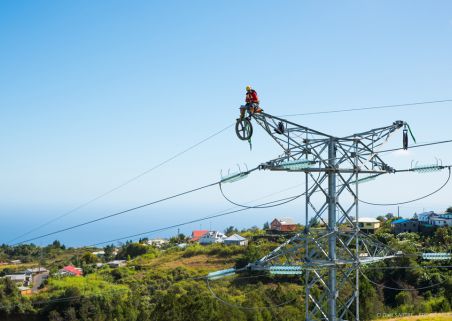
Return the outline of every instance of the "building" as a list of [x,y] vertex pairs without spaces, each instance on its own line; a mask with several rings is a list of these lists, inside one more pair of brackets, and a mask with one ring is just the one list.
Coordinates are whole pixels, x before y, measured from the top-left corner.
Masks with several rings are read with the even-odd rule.
[[245,238],[237,234],[234,234],[224,239],[224,244],[228,245],[232,245],[247,246],[248,244],[248,240]]
[[444,218],[439,215],[440,216],[431,217],[429,221],[429,224],[435,227],[444,227],[449,226],[448,224],[448,220]]
[[188,245],[187,243],[181,243],[176,245],[178,246],[177,247],[181,249],[185,249]]
[[105,251],[101,250],[102,251],[96,251],[92,252],[92,254],[100,258],[105,256]]
[[82,276],[83,273],[81,268],[77,268],[73,266],[66,266],[64,267],[58,271],[58,275],[63,276]]
[[282,218],[278,219],[276,218],[271,222],[270,227],[270,229],[275,231],[282,232],[291,232],[296,230],[297,226],[293,219],[289,218]]
[[419,223],[420,224],[429,227],[439,227],[452,226],[452,213],[447,213],[439,214],[432,211],[428,211],[430,212],[425,212],[417,215]]
[[361,231],[365,233],[374,234],[376,230],[378,230],[381,226],[381,221],[377,220],[376,218],[360,217],[358,220],[358,225]]
[[18,288],[19,290],[21,295],[26,296],[31,295],[32,293],[32,289],[28,287],[23,286],[19,286]]
[[42,267],[39,267],[35,268],[30,268],[26,270],[25,269],[25,274],[29,274],[30,275],[42,273],[47,273],[49,272],[46,268]]
[[193,232],[192,230],[191,240],[195,242],[200,240],[198,239],[202,238],[201,237],[209,232],[208,230],[194,230]]
[[6,275],[5,278],[9,278],[11,281],[20,286],[22,286],[29,283],[30,277],[31,276],[24,274],[26,273],[20,273],[16,274]]
[[433,218],[439,216],[438,214],[437,214],[433,211],[427,211],[429,212],[425,212],[418,214],[417,213],[417,218],[419,222],[419,223],[424,224],[431,224],[430,222],[431,218]]
[[401,218],[391,222],[391,227],[392,229],[394,234],[404,233],[408,232],[409,233],[418,232],[419,230],[419,221],[417,220],[413,220]]
[[147,243],[148,245],[158,247],[156,248],[160,248],[169,243],[169,241],[165,239],[151,239],[153,240],[148,240]]
[[199,239],[199,243],[203,245],[218,243],[223,243],[226,237],[223,233],[216,231],[209,231],[209,232],[205,234],[201,237]]
[[11,259],[10,264],[17,265],[22,263],[21,260],[12,260]]
[[125,267],[127,263],[126,260],[114,260],[107,263],[111,268],[114,268]]

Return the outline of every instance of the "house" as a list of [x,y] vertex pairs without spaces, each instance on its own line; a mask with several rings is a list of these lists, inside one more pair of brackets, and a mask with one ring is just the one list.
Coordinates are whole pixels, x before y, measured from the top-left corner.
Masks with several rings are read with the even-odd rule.
[[21,260],[12,260],[11,259],[10,264],[17,265],[22,263]]
[[111,268],[114,268],[125,267],[127,263],[126,260],[114,260],[107,263]]
[[443,214],[439,214],[438,218],[442,220],[443,220],[443,224],[446,224],[441,226],[448,226],[452,227],[452,213],[449,213],[447,212]]
[[275,231],[282,232],[291,232],[296,230],[297,226],[293,219],[289,218],[282,218],[278,219],[276,218],[271,222],[270,227],[270,229]]
[[434,227],[439,227],[452,226],[452,213],[447,213],[439,214],[432,211],[428,211],[430,212],[425,212],[417,215],[420,224],[429,226]]
[[248,240],[245,238],[237,234],[234,234],[224,239],[224,244],[229,245],[235,245],[244,246],[248,245]]
[[418,232],[419,230],[419,221],[417,220],[411,220],[402,218],[391,222],[391,227],[395,235],[396,234],[402,233],[409,232],[407,233]]
[[64,267],[58,271],[58,275],[63,276],[82,276],[83,273],[81,268],[77,268],[73,266],[66,266]]
[[209,232],[208,230],[194,230],[193,232],[192,230],[191,240],[195,242],[200,240],[198,239],[202,238],[201,237]]
[[153,240],[148,240],[147,243],[148,245],[158,247],[156,248],[160,248],[165,245],[169,243],[169,241],[165,239],[151,239]]
[[177,244],[177,247],[180,249],[184,249],[189,245],[186,243],[179,243],[181,244]]
[[199,243],[203,245],[211,244],[216,243],[223,243],[226,237],[223,233],[216,231],[209,231],[209,232],[205,234],[199,239]]
[[445,220],[447,219],[441,217],[441,215],[434,217],[430,217],[429,224],[435,227],[443,227],[448,226],[448,220]]
[[49,272],[46,268],[42,267],[39,267],[35,268],[30,268],[25,270],[25,274],[32,275],[34,274],[47,273]]
[[430,220],[432,217],[436,217],[439,215],[432,211],[427,211],[429,212],[425,212],[418,214],[417,215],[417,216],[419,223],[424,224],[430,224]]
[[29,282],[30,277],[24,273],[19,273],[21,274],[16,274],[6,275],[5,278],[8,278],[13,282],[21,286]]
[[92,252],[92,254],[100,258],[101,257],[105,256],[105,251],[101,250],[102,251],[96,251]]
[[381,221],[380,221],[375,218],[364,217],[360,217],[359,219],[358,217],[358,226],[362,232],[372,234],[374,234],[376,230],[380,228],[381,226]]

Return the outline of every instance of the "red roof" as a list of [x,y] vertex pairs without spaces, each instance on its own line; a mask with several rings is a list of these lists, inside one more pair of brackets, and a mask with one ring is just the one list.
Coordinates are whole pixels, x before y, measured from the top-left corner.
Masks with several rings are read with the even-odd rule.
[[75,266],[66,266],[62,269],[65,271],[73,274],[77,276],[83,275],[82,274],[82,272],[74,267]]
[[198,241],[201,237],[209,232],[208,230],[195,230],[193,231],[192,232],[192,238],[190,238],[194,241]]

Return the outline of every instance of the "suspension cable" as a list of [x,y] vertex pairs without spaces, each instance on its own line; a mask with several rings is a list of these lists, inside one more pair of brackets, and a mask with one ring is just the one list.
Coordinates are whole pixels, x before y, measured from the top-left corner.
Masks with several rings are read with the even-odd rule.
[[442,280],[444,281],[432,285],[416,288],[404,288],[400,287],[398,288],[387,286],[386,285],[377,283],[371,280],[360,270],[361,275],[367,280],[371,283],[379,287],[386,289],[397,291],[416,291],[428,289],[436,287],[441,285],[445,283],[445,280]]
[[61,219],[77,211],[114,192],[146,175],[188,152],[192,150],[207,141],[226,131],[226,130],[230,128],[235,124],[231,124],[227,126],[203,139],[183,150],[177,153],[163,161],[135,176],[131,178],[111,189],[89,200],[54,218],[49,220],[34,228],[8,241],[7,243],[13,242],[40,229]]
[[159,203],[172,199],[188,194],[201,190],[217,185],[219,181],[212,183],[206,185],[173,195],[154,201],[125,210],[108,215],[91,220],[81,223],[64,228],[51,232],[31,238],[14,244],[12,245],[17,245],[32,241],[43,238],[49,236],[57,234],[74,229],[107,219],[127,213],[146,207]]
[[448,167],[448,175],[447,179],[444,184],[434,191],[426,195],[407,201],[402,202],[390,203],[376,203],[370,202],[360,199],[357,200],[361,202],[369,205],[380,206],[389,206],[406,204],[418,201],[424,199],[433,195],[440,191],[449,183],[451,176],[451,169],[452,168]]

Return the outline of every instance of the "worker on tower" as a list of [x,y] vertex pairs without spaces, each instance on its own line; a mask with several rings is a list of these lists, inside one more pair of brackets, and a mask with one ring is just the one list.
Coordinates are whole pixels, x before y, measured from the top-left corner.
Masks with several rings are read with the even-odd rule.
[[250,114],[263,112],[262,111],[262,110],[259,106],[259,100],[256,90],[252,89],[250,85],[246,86],[246,98],[245,100],[246,104],[241,106],[240,109],[240,117],[241,119],[245,117],[245,112],[247,109],[250,113]]

